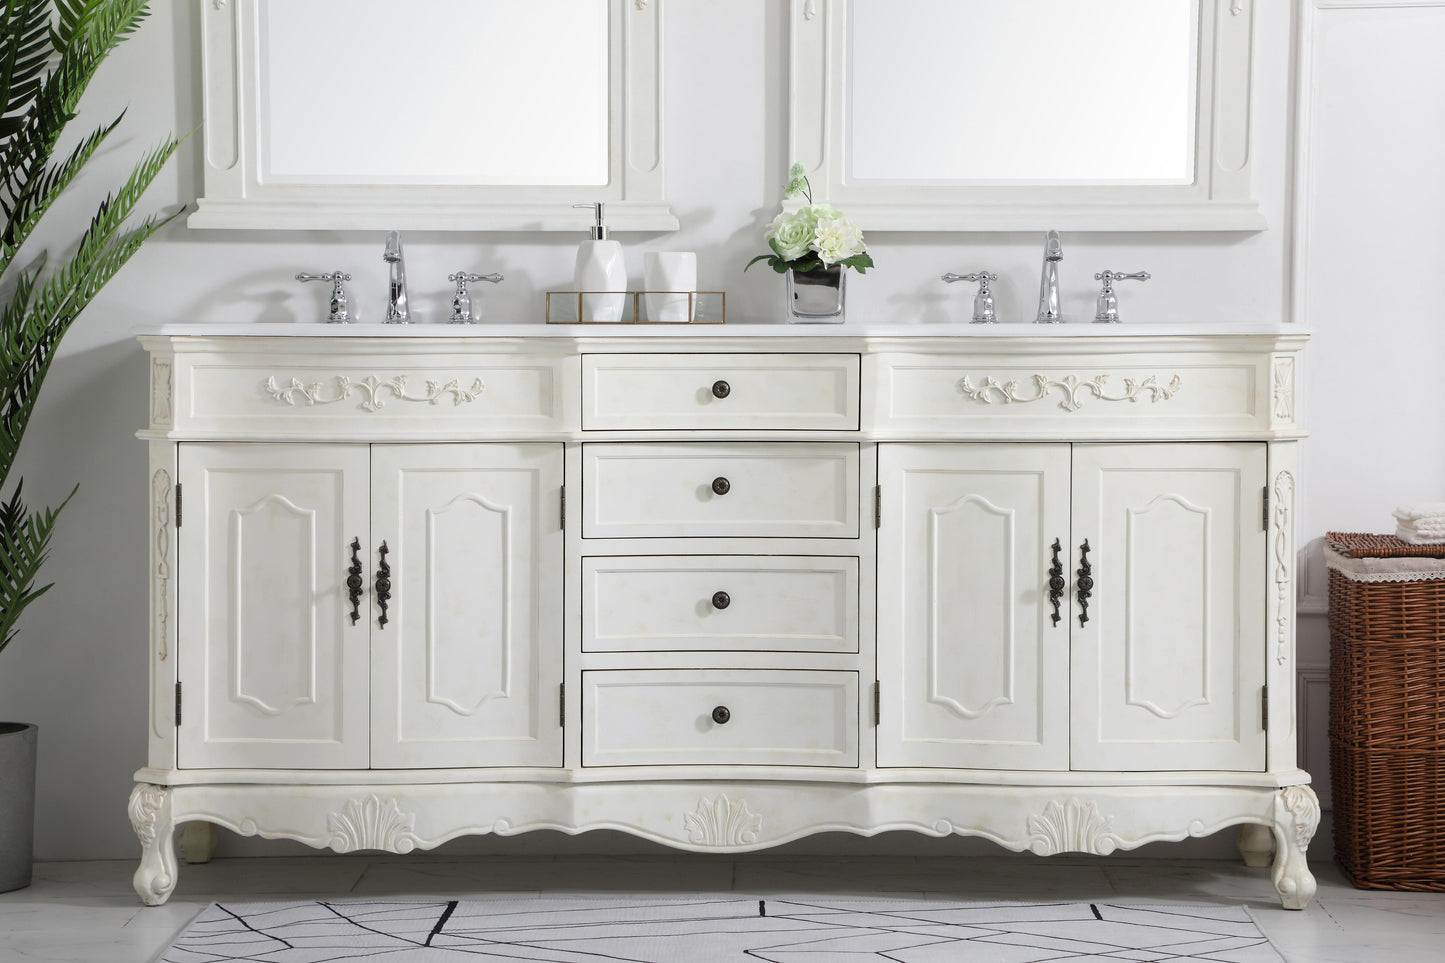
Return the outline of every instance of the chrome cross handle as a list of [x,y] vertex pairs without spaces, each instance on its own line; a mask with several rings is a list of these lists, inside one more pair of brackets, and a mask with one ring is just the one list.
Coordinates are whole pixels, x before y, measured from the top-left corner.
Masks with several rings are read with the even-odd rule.
[[329,306],[327,323],[348,323],[351,319],[348,304],[348,299],[342,285],[343,281],[351,281],[352,275],[338,271],[328,273],[316,274],[298,273],[295,277],[299,282],[318,281],[327,281],[333,283]]
[[456,289],[453,297],[449,322],[454,324],[467,323],[476,323],[477,319],[473,314],[471,297],[467,288],[468,282],[485,281],[495,284],[503,281],[504,277],[498,273],[483,275],[461,271],[447,276],[448,280],[456,283]]
[[1095,279],[1103,282],[1103,286],[1098,296],[1096,307],[1095,323],[1119,323],[1118,300],[1113,288],[1113,282],[1123,280],[1133,280],[1148,281],[1152,275],[1146,271],[1127,273],[1106,270],[1094,275]]
[[941,276],[944,282],[951,283],[959,281],[979,282],[979,288],[974,299],[971,323],[998,323],[994,301],[990,288],[990,282],[997,280],[997,274],[984,271],[961,275],[950,273]]

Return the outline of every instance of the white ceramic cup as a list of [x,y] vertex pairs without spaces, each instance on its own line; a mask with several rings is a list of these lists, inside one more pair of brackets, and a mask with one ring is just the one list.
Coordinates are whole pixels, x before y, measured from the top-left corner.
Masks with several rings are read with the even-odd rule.
[[[644,289],[648,292],[695,292],[697,287],[696,253],[692,252],[644,252]],[[649,293],[645,296],[647,319],[654,322],[680,323],[692,321],[691,298],[686,294],[669,294]]]

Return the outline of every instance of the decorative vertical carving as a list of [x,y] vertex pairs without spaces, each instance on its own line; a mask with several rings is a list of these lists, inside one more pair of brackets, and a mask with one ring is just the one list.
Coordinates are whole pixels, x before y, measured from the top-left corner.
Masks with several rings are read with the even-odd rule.
[[1032,852],[1038,855],[1054,855],[1064,852],[1082,852],[1106,856],[1118,847],[1120,839],[1111,829],[1112,818],[1100,814],[1095,803],[1085,803],[1076,797],[1065,801],[1056,800],[1049,803],[1043,813],[1028,818]]
[[1244,0],[1231,0],[1229,11],[1233,16],[1238,16],[1245,12],[1245,4]]
[[818,0],[806,0],[803,7],[803,16],[806,21],[811,21],[817,18],[818,12]]
[[148,905],[159,905],[168,898],[176,883],[177,869],[174,845],[174,827],[171,811],[171,792],[164,787],[141,783],[136,785],[129,800],[128,811],[133,828],[143,847],[141,863],[133,877],[133,885],[140,898]]
[[1294,359],[1289,357],[1276,357],[1273,362],[1272,380],[1273,412],[1276,420],[1290,422],[1294,421]]
[[169,426],[172,421],[172,364],[169,359],[153,358],[151,384],[152,392],[152,408],[151,419],[153,424],[159,426]]
[[762,816],[749,812],[745,800],[732,801],[720,793],[715,800],[705,797],[700,800],[694,812],[684,814],[684,824],[689,836],[689,841],[695,845],[720,846],[750,845],[758,840],[762,823]]
[[171,537],[170,521],[171,517],[170,500],[173,489],[169,473],[164,469],[159,469],[154,473],[152,486],[153,498],[154,550],[153,589],[154,620],[153,631],[158,661],[164,662],[168,659],[169,634],[170,564],[169,560]]
[[403,854],[414,850],[420,841],[414,832],[415,814],[402,812],[395,798],[382,801],[375,793],[366,797],[348,801],[340,812],[328,815],[328,836],[325,844],[338,853],[365,849],[380,850]]
[[1307,867],[1306,850],[1319,825],[1320,811],[1316,795],[1307,785],[1287,787],[1276,794],[1274,808],[1276,840],[1278,847],[1272,872],[1272,880],[1284,907],[1288,909],[1303,909],[1316,892],[1317,883]]
[[1295,490],[1294,476],[1288,471],[1281,471],[1275,477],[1272,496],[1273,514],[1272,521],[1275,559],[1274,576],[1277,591],[1276,616],[1276,663],[1285,666],[1289,656],[1293,607],[1290,603],[1290,588],[1294,559],[1291,536],[1291,520]]

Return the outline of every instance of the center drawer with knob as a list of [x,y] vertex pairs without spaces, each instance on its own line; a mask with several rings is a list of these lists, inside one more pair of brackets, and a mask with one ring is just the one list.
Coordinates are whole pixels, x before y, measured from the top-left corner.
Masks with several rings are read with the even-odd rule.
[[847,354],[698,354],[655,355],[623,354],[589,354],[582,358],[583,429],[589,430],[857,430],[860,422],[860,356]]
[[855,443],[587,443],[582,446],[584,538],[717,537],[857,538],[859,534],[859,446]]
[[584,766],[725,765],[852,767],[858,766],[858,673],[851,671],[768,670],[762,669],[704,670],[667,669],[583,671],[583,762]]
[[612,556],[583,558],[583,652],[788,652],[855,653],[859,652],[858,557],[740,555],[736,556]]

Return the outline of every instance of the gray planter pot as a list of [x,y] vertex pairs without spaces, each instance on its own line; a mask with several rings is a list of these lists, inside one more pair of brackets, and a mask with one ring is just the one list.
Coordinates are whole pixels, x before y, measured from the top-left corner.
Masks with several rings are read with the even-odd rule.
[[37,728],[34,724],[0,723],[0,892],[8,892],[30,886],[32,875]]

